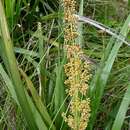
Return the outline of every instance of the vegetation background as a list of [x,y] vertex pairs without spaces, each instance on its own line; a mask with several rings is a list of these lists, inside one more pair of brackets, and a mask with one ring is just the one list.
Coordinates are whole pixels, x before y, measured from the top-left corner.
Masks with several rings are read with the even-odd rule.
[[[61,1],[55,0],[0,0],[0,130],[7,130],[65,130],[69,129],[67,125],[63,120],[61,116],[62,112],[67,110],[67,105],[68,99],[66,96],[64,84],[65,77],[63,67],[66,61],[63,54],[63,46],[64,42],[63,33],[63,6]],[[87,60],[91,61],[92,67],[92,72],[93,76],[90,83],[90,87],[89,96],[91,100],[91,116],[87,130],[130,130],[130,113],[129,109],[130,99],[130,47],[121,41],[94,27],[87,24],[80,23],[78,28],[80,35],[79,41],[87,57]],[[116,0],[79,0],[77,3],[77,10],[81,14],[97,21],[115,30],[120,34],[124,36],[122,39],[130,40],[129,34],[130,24],[130,1]]]

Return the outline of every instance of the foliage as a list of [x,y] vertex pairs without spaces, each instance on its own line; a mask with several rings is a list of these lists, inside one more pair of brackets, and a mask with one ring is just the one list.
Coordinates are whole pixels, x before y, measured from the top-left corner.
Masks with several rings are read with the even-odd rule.
[[[63,44],[64,46],[63,29],[64,28],[63,21],[63,5],[61,1],[55,0],[11,0],[0,0],[0,129],[5,130],[15,129],[20,130],[57,130],[65,130],[70,129],[61,116],[63,111],[68,112],[68,103],[70,99],[66,95],[64,82],[66,78],[64,71],[64,64],[67,62],[64,53]],[[129,60],[130,50],[128,46],[118,39],[111,37],[101,30],[98,30],[93,27],[80,22],[78,25],[78,30],[79,36],[76,40],[82,48],[85,54],[85,60],[90,62],[92,67],[92,77],[90,82],[89,80],[89,95],[91,107],[91,114],[87,130],[121,130],[129,129],[129,115],[130,93],[130,86],[129,81],[130,69]],[[123,36],[124,40],[128,39],[130,18],[129,11],[130,1],[126,2],[120,1],[81,0],[77,2],[77,10],[79,10],[79,15],[88,16],[103,24],[120,32]]]

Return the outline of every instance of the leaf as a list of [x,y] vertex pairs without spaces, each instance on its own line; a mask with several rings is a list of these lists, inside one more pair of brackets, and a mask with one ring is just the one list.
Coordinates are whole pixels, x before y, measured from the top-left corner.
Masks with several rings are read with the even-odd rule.
[[[27,84],[27,87],[31,93],[33,99],[35,103],[36,107],[38,110],[41,116],[44,121],[45,123],[46,121],[47,126],[50,126],[52,123],[52,121],[48,113],[46,108],[43,103],[36,90],[34,86],[33,85],[33,84],[26,74],[21,68],[20,71],[25,80]],[[55,130],[55,126],[53,125],[52,124],[52,129]]]
[[124,98],[123,98],[120,106],[117,114],[113,125],[112,128],[112,130],[121,130],[121,128],[123,124],[125,117],[127,111],[130,104],[130,85],[128,85],[128,87],[125,93]]
[[[63,105],[62,105],[64,101],[65,99],[65,95],[64,80],[64,65],[66,61],[66,60],[65,56],[63,60],[61,63],[59,63],[56,69],[56,82],[54,92],[54,98],[55,112],[56,113],[58,112],[57,118],[56,119],[57,127],[60,128],[60,125],[62,121],[61,116],[62,112],[66,111],[65,110],[65,106]],[[62,109],[61,107],[62,106]]]
[[0,1],[0,23],[1,37],[2,41],[0,45],[3,50],[2,49],[2,53],[3,51],[5,56],[1,58],[7,57],[3,60],[7,70],[8,70],[8,73],[12,81],[14,89],[16,93],[17,98],[21,108],[24,114],[24,115],[29,127],[33,130],[33,129],[37,130],[37,127],[34,117],[32,116],[33,114],[29,104],[27,100],[26,94],[25,93],[23,84],[21,79],[20,76],[17,65],[16,60],[13,49],[13,47],[9,32],[6,19],[5,16],[5,15],[1,0]]
[[[102,65],[97,72],[95,76],[94,81],[91,85],[90,88],[93,90],[90,90],[90,95],[92,96],[91,101],[92,107],[91,105],[92,111],[91,118],[90,120],[89,129],[92,130],[94,122],[96,118],[98,109],[99,109],[100,103],[104,90],[104,89],[106,86],[107,80],[108,82],[109,75],[113,65],[115,59],[121,46],[122,46],[123,42],[119,40],[116,40],[116,41],[111,51],[109,49],[110,54],[108,53],[109,55],[105,57],[109,57],[107,59],[101,61],[104,61],[100,64]],[[129,15],[122,28],[120,33],[124,36],[128,36],[127,35],[129,31],[128,24],[129,26],[130,19],[130,15]],[[102,59],[105,59],[103,55]],[[107,51],[109,50],[104,50]]]
[[[0,63],[0,74],[2,77],[5,83],[8,88],[9,92],[11,95],[11,96],[17,104],[19,107],[20,105],[18,101],[14,87],[12,82],[3,68],[3,67]],[[47,128],[44,122],[43,121],[41,116],[34,105],[30,97],[29,97],[27,92],[25,93],[27,98],[27,99],[30,106],[31,110],[33,113],[32,117],[34,117],[36,123],[39,129],[40,130],[42,129],[47,130]],[[27,105],[25,103],[23,107]]]

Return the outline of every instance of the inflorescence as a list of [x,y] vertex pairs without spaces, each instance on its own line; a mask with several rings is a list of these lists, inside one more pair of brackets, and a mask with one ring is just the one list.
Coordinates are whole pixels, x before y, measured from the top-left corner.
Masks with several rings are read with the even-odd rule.
[[63,0],[64,8],[64,18],[65,26],[64,33],[65,49],[67,57],[68,62],[64,65],[64,69],[67,79],[65,80],[65,84],[67,87],[66,91],[70,98],[69,113],[68,115],[65,113],[62,115],[66,123],[67,122],[69,126],[69,127],[73,129],[74,130],[85,130],[87,126],[89,120],[91,108],[90,110],[90,100],[91,99],[87,98],[88,87],[89,87],[88,83],[91,77],[90,71],[91,69],[90,63],[88,63],[85,61],[81,60],[81,56],[83,53],[83,52],[79,45],[76,44],[76,38],[78,37],[77,28],[77,19],[74,14],[76,13],[76,8],[75,10],[76,4],[75,0]]

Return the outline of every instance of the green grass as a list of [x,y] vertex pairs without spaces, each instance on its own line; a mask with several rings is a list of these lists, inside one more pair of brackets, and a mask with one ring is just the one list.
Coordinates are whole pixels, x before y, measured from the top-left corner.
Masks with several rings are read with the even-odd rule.
[[[63,45],[64,41],[63,36],[63,5],[57,0],[44,0],[46,1],[38,0],[22,0],[16,1],[4,0],[0,0],[0,129],[3,130],[7,129],[8,130],[14,129],[21,130],[64,130],[70,129],[61,116],[62,112],[68,112],[68,105],[69,99],[65,91],[66,88],[64,84],[65,77],[64,70],[64,65],[67,61],[64,52]],[[119,40],[104,33],[94,27],[79,22],[78,27],[79,37],[77,38],[77,42],[82,48],[89,60],[92,61],[92,78],[89,84],[89,96],[91,100],[91,115],[89,124],[86,130],[122,130],[129,129],[129,116],[130,94],[130,85],[129,81],[130,71],[129,59],[130,55],[130,47],[124,44]],[[129,10],[130,2],[126,3],[113,1],[95,1],[97,0],[89,1],[81,0],[77,2],[77,12],[81,15],[88,16],[97,21],[117,30],[129,40],[129,31],[130,15],[128,14]]]

